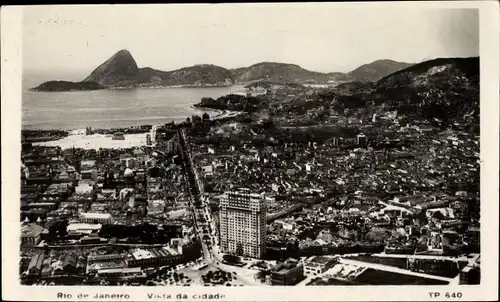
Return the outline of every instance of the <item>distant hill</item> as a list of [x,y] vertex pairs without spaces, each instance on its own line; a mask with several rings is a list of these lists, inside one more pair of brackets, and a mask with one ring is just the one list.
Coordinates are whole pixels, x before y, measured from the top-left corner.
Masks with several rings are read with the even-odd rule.
[[353,81],[357,80],[356,79],[350,75],[345,73],[337,72],[331,72],[326,74],[329,83],[343,83]]
[[98,83],[91,81],[81,82],[57,81],[49,81],[31,89],[31,91],[48,91],[46,92],[55,91],[85,91],[105,89],[106,88]]
[[245,88],[252,89],[259,89],[278,88],[299,89],[306,89],[304,88],[306,87],[299,83],[291,82],[276,82],[264,80],[260,80],[262,81],[257,81],[245,86]]
[[232,85],[234,82],[231,74],[227,69],[214,65],[198,65],[187,67],[172,71],[160,71],[149,67],[139,68],[129,51],[125,50],[121,50],[95,69],[84,81],[94,81],[99,83],[104,86],[112,88],[117,87],[151,87],[174,86],[221,86]]
[[405,121],[422,120],[442,129],[446,129],[450,127],[459,127],[463,130],[472,133],[479,133],[479,111],[480,107],[479,78],[479,57],[471,58],[447,58],[431,60],[417,64],[391,74],[375,82],[363,82],[355,81],[317,90],[310,94],[306,103],[300,98],[274,108],[273,116],[291,115],[295,114],[301,116],[306,115],[320,121],[328,117],[333,109],[336,114],[348,117],[371,118],[375,112],[379,116],[391,118],[394,114]]
[[349,76],[343,73],[321,73],[307,70],[299,66],[294,64],[271,62],[261,62],[247,67],[232,69],[231,72],[236,82],[248,82],[262,80],[266,80],[276,82],[283,82],[308,83],[312,84],[321,83],[326,83],[330,81],[336,82],[343,81],[348,81],[352,79]]
[[375,88],[376,83],[370,82],[353,81],[351,82],[341,83],[335,87],[335,91],[338,93],[343,94],[350,95],[358,93],[365,93],[371,91]]
[[386,111],[395,110],[409,117],[417,119],[438,120],[445,125],[457,120],[465,121],[473,125],[479,125],[479,56],[469,58],[444,58],[432,60],[413,65],[407,68],[391,74],[381,79],[368,89],[362,89],[345,104],[359,108],[382,108]]
[[452,86],[459,84],[465,84],[467,87],[479,85],[479,57],[471,57],[469,58],[443,58],[435,59],[423,62],[393,73],[379,80],[376,85],[378,89],[389,89],[399,87],[426,87],[433,84],[441,84],[448,83]]
[[403,63],[390,60],[380,60],[371,63],[363,65],[348,73],[336,72],[325,73],[310,71],[294,64],[271,62],[264,62],[252,65],[248,67],[244,67],[230,70],[236,82],[249,82],[259,80],[266,80],[278,82],[293,82],[305,84],[339,84],[352,81],[365,82],[374,82],[392,73],[413,65],[408,63]]
[[[336,85],[352,81],[357,82],[376,81],[388,75],[411,65],[406,63],[401,63],[389,60],[380,60],[360,67],[347,74],[339,72],[322,73],[307,70],[295,64],[268,62],[257,63],[248,67],[243,67],[229,70],[219,66],[207,64],[203,65],[196,65],[171,71],[162,71],[147,67],[140,68],[131,54],[128,50],[122,49],[101,64],[86,77],[83,82],[97,83],[105,88],[163,87],[178,86],[202,87],[209,86],[228,86],[238,83],[246,83],[258,81],[268,81],[277,83],[316,84],[325,84]],[[71,86],[68,82],[60,86],[44,83],[46,87],[54,87],[54,89],[63,89],[64,85],[72,90],[85,90],[95,86],[78,84]]]
[[239,68],[232,71],[234,79],[238,82],[247,82],[261,80],[265,80],[279,82],[299,82],[316,81],[319,74],[306,70],[297,65],[291,64],[271,62],[264,62],[255,64],[245,68]]
[[414,64],[398,62],[390,60],[378,60],[371,63],[362,65],[347,74],[357,81],[370,82],[375,82],[393,73],[411,66]]

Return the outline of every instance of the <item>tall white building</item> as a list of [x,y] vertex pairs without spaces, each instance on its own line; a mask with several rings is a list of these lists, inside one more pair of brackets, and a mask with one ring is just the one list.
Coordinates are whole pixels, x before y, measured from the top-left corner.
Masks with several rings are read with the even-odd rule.
[[265,252],[266,230],[266,214],[267,210],[265,196],[261,194],[250,193],[249,189],[241,189],[234,192],[227,192],[222,195],[220,199],[220,244],[221,248],[224,253],[233,254],[255,258],[261,258]]

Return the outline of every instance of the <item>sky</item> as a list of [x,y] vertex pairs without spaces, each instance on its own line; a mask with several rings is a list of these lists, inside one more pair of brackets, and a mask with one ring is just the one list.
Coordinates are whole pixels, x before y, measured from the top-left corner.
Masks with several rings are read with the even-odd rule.
[[403,62],[415,63],[438,57],[466,57],[479,55],[479,12],[474,9],[447,9],[356,5],[314,4],[295,3],[286,5],[269,4],[203,5],[158,5],[54,6],[26,7],[23,16],[23,70],[29,71],[53,72],[58,71],[70,71],[87,74],[122,48],[129,50],[139,66],[165,70],[172,70],[197,64],[213,64],[229,68],[242,67],[265,61],[292,63],[313,71],[326,72],[348,72],[361,65],[380,59],[390,59]]

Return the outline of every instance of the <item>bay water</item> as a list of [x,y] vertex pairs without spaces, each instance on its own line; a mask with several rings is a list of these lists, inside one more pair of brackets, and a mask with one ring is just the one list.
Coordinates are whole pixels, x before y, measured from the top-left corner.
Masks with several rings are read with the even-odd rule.
[[[212,117],[220,113],[214,110],[204,110],[192,107],[204,97],[210,97],[215,98],[229,94],[243,91],[243,86],[237,85],[226,87],[182,88],[144,88],[86,91],[56,92],[33,92],[27,90],[42,83],[40,76],[32,75],[25,75],[23,79],[22,112],[22,129],[57,129],[66,130],[81,129],[86,127],[99,128],[108,128],[147,125],[166,123],[171,121],[180,122],[195,114],[200,115],[206,112]],[[44,80],[50,79],[49,76],[45,76]]]

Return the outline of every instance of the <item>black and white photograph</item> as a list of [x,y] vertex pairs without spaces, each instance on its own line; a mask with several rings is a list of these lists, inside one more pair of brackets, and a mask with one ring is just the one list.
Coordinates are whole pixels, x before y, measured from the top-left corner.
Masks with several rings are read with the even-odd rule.
[[[485,99],[484,90],[482,15],[480,8],[343,3],[241,4],[211,4],[28,6],[21,9],[19,60],[18,120],[2,113],[2,141],[7,130],[18,141],[12,149],[2,142],[2,157],[8,151],[13,157],[9,170],[2,168],[2,179],[9,178],[10,199],[2,201],[3,234],[15,237],[2,260],[8,262],[16,288],[52,290],[52,300],[127,300],[128,290],[143,294],[129,301],[225,300],[231,290],[232,300],[256,299],[257,291],[281,288],[281,293],[308,292],[315,300],[314,292],[353,292],[367,287],[383,293],[385,286],[401,290],[422,287],[419,299],[473,300],[477,297],[465,290],[483,286],[488,275],[496,280],[497,250],[490,250],[486,260],[485,247],[498,243],[498,215],[498,200],[498,99]],[[487,128],[485,116],[496,118]],[[4,77],[2,73],[2,109],[4,102]],[[303,299],[291,295],[280,300]],[[498,96],[498,79],[492,91]],[[12,211],[3,211],[6,202]]]

